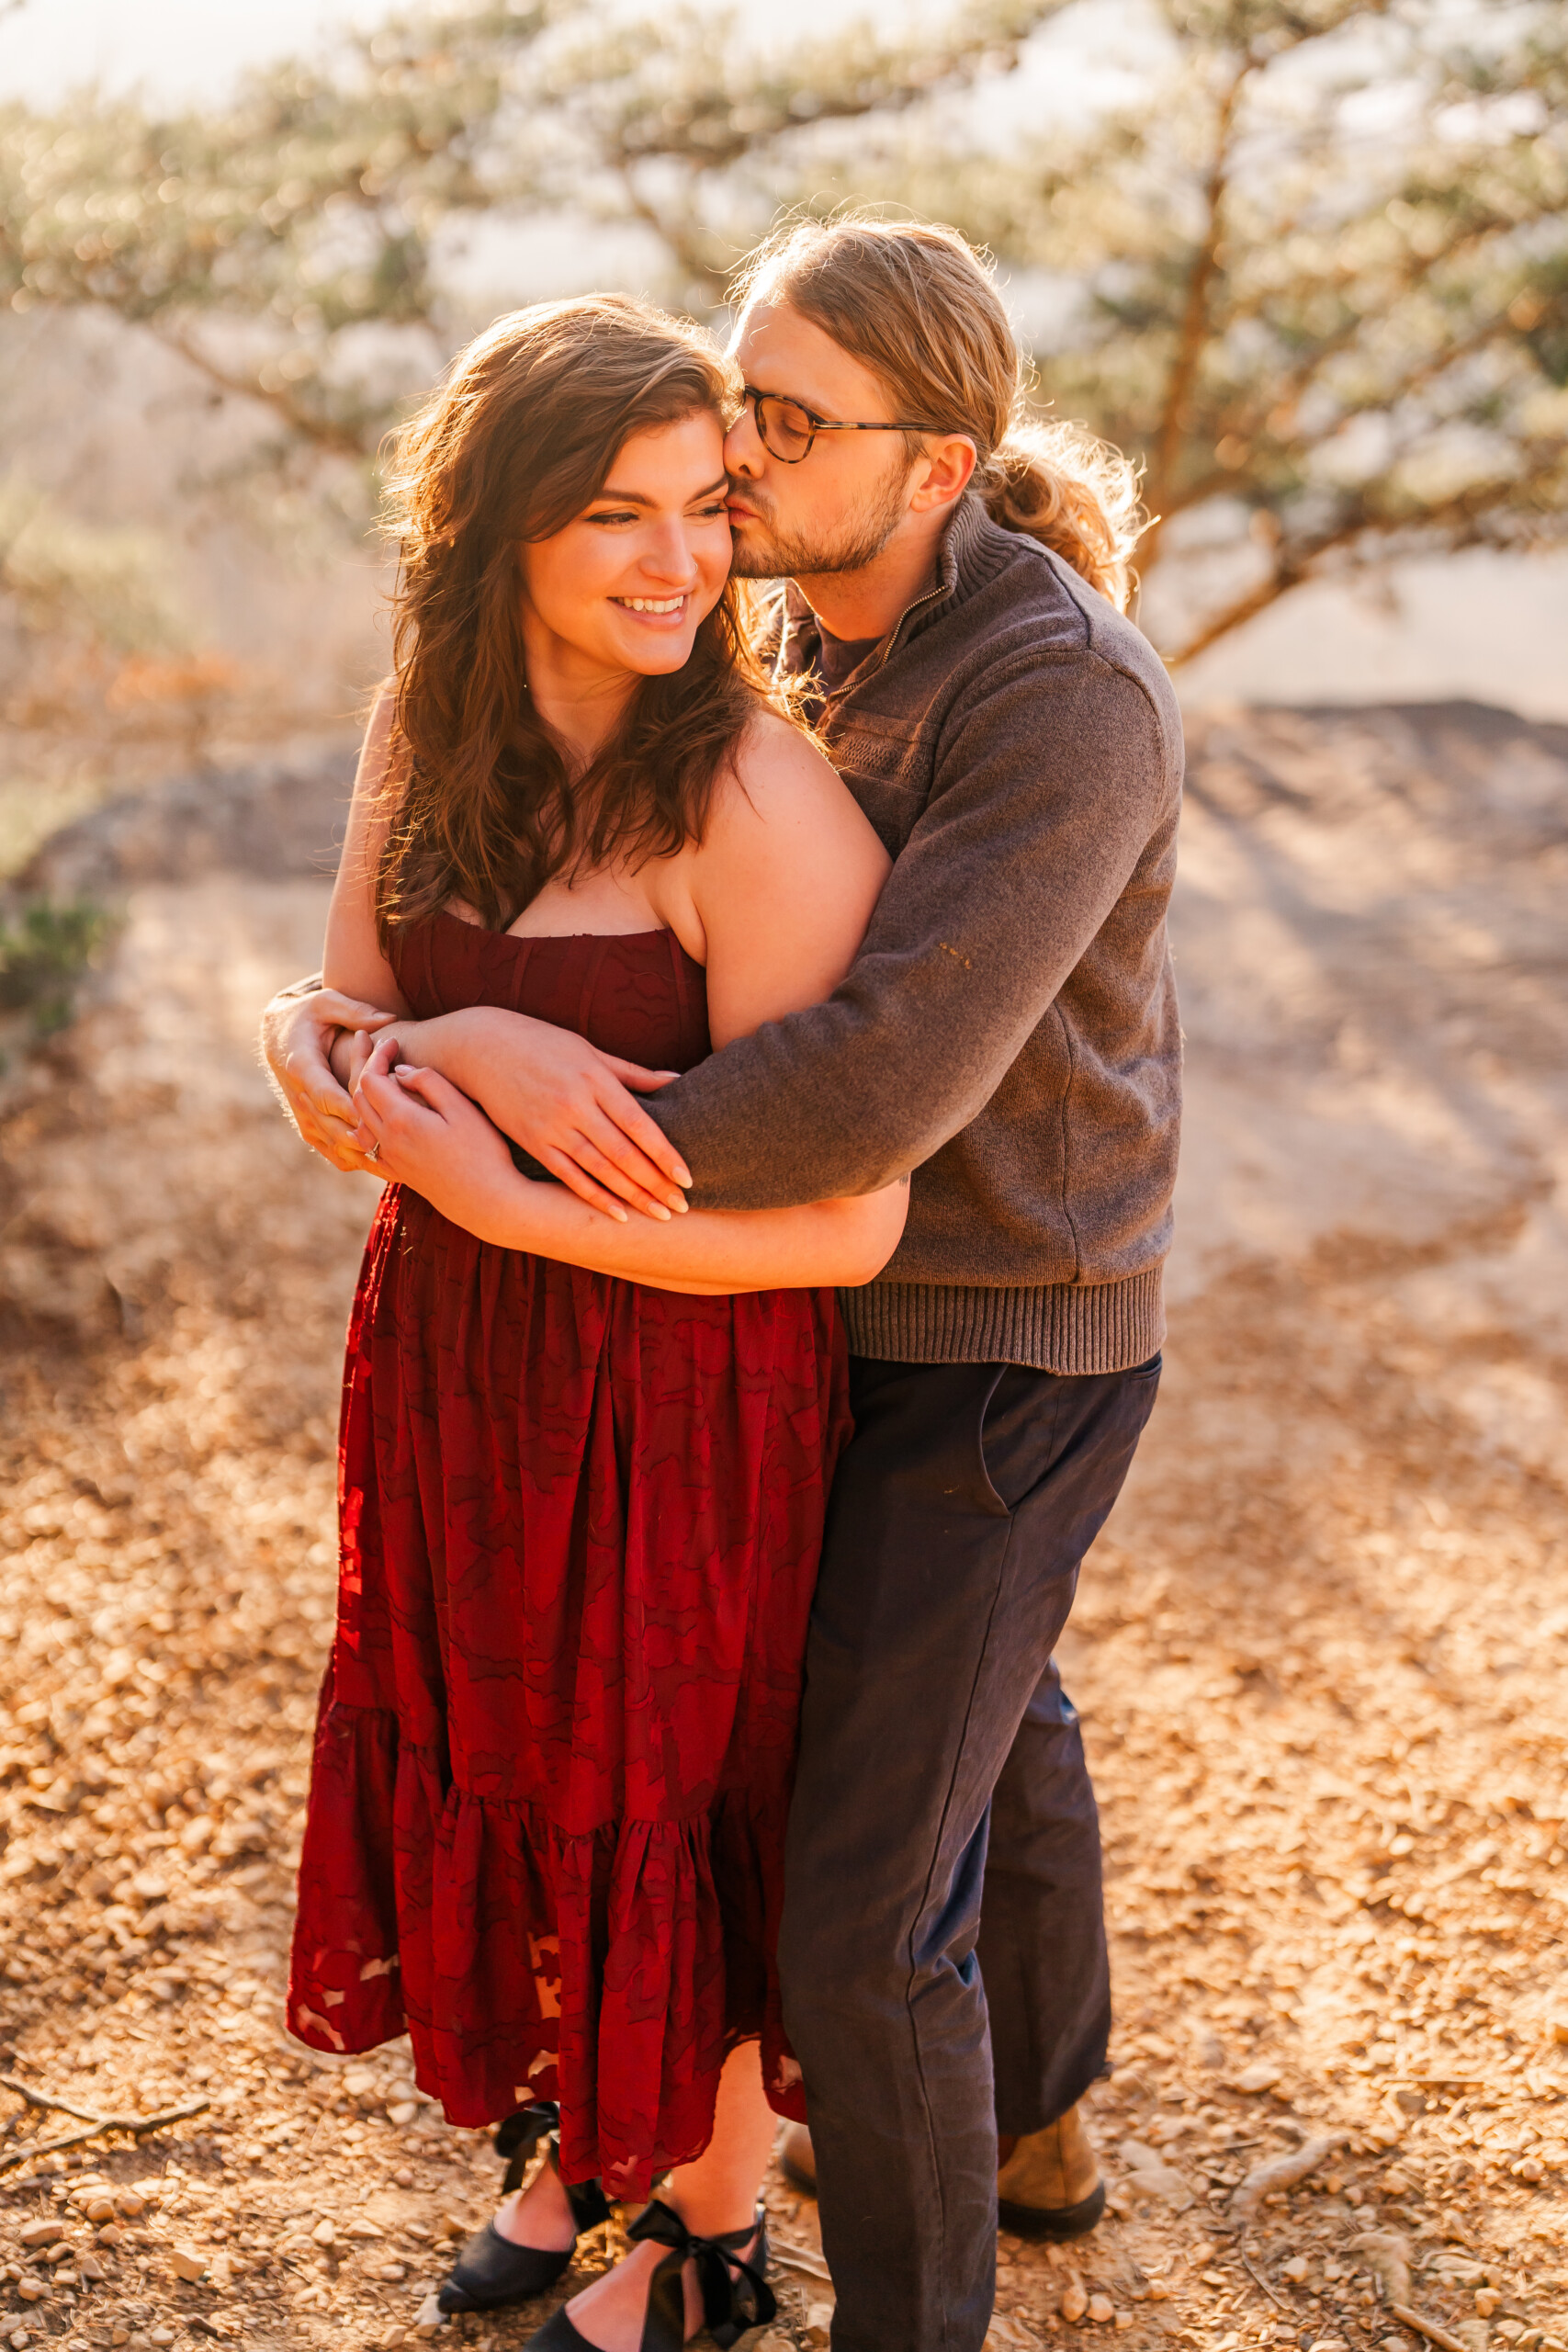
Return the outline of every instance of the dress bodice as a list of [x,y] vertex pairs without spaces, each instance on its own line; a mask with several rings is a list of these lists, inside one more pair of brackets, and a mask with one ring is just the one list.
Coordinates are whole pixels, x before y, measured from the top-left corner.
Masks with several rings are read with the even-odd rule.
[[521,935],[492,932],[443,911],[392,933],[391,959],[400,989],[416,1017],[428,1018],[481,1004],[515,1012],[580,1033],[599,1049],[654,1069],[686,1070],[710,1052],[704,971],[668,929],[625,934]]

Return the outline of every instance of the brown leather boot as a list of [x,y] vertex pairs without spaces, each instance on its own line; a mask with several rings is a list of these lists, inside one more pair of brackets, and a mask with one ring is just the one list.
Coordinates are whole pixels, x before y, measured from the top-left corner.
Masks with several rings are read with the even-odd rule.
[[[1092,2231],[1103,2210],[1106,2196],[1095,2156],[1077,2106],[1042,2132],[998,2143],[998,2211],[1001,2225],[1019,2235],[1061,2241]],[[792,2123],[785,2131],[779,2151],[780,2166],[795,2188],[813,2196],[818,2193],[815,2157],[808,2128]]]
[[1105,2188],[1079,2110],[1076,2105],[1052,2124],[1035,2132],[998,2145],[998,2216],[1001,2226],[1021,2236],[1062,2241],[1085,2234],[1096,2226],[1105,2205]]

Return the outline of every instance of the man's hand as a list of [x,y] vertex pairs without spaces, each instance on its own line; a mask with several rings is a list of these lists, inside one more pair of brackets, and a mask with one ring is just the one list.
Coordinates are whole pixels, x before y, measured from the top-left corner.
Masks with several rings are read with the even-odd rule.
[[261,1038],[269,1073],[303,1140],[338,1170],[377,1171],[352,1139],[359,1118],[351,1096],[333,1073],[328,1056],[339,1032],[379,1032],[396,1016],[325,988],[305,996],[285,995],[273,999],[263,1016]]

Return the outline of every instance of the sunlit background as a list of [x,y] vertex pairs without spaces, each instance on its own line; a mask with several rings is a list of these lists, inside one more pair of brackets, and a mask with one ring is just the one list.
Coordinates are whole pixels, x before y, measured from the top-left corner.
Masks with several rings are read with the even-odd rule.
[[[507,304],[601,284],[639,289],[723,325],[728,273],[783,208],[866,198],[954,221],[988,247],[1035,369],[1031,391],[1136,453],[1151,514],[1139,617],[1174,668],[1190,752],[1174,929],[1188,1100],[1163,1393],[1125,1497],[1089,1560],[1063,1653],[1101,1797],[1116,1987],[1115,2075],[1089,2102],[1111,2210],[1068,2260],[1004,2238],[991,2352],[1030,2352],[1100,2326],[1135,2352],[1568,2352],[1568,17],[1551,0],[973,0],[958,9],[750,0],[735,13],[560,0],[332,8],[292,0],[0,0],[0,2346],[396,2347],[413,2341],[443,2235],[485,2212],[499,2172],[480,2135],[448,2131],[393,2048],[342,2064],[289,2050],[277,2010],[313,1702],[333,1613],[334,1414],[344,1315],[375,1189],[304,1154],[256,1069],[255,1017],[271,989],[315,965],[357,712],[386,662],[377,463],[384,435],[469,332]],[[770,2184],[784,2310],[759,2352],[825,2346],[832,2295],[811,2208]],[[52,2100],[169,2121],[51,2156]],[[522,2345],[531,2321],[502,2318],[474,2352]],[[1287,2157],[1294,2186],[1247,2190],[1253,2168]]]

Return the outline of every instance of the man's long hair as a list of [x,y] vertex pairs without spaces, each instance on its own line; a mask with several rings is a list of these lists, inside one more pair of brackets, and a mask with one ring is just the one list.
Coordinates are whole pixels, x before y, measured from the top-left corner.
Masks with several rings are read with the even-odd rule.
[[[897,415],[931,432],[966,434],[977,448],[975,485],[997,523],[1043,542],[1122,611],[1134,585],[1131,557],[1145,526],[1134,468],[1122,454],[1075,423],[1030,417],[1024,405],[1022,356],[986,260],[954,229],[884,220],[869,214],[845,211],[825,220],[808,217],[788,222],[747,258],[729,293],[738,312],[759,300],[782,301],[817,325],[879,378]],[[910,458],[919,453],[919,435],[908,435]]]
[[690,660],[676,673],[641,678],[611,737],[583,773],[573,773],[530,698],[522,623],[522,546],[556,533],[598,496],[626,438],[709,410],[726,424],[738,409],[739,388],[728,365],[703,330],[627,299],[600,296],[534,305],[498,320],[458,355],[443,384],[398,436],[389,493],[400,564],[394,601],[395,693],[386,796],[389,821],[376,878],[375,903],[380,939],[460,897],[492,928],[505,928],[554,875],[669,854],[702,835],[716,785],[770,687],[750,650],[734,582],[698,627]]

